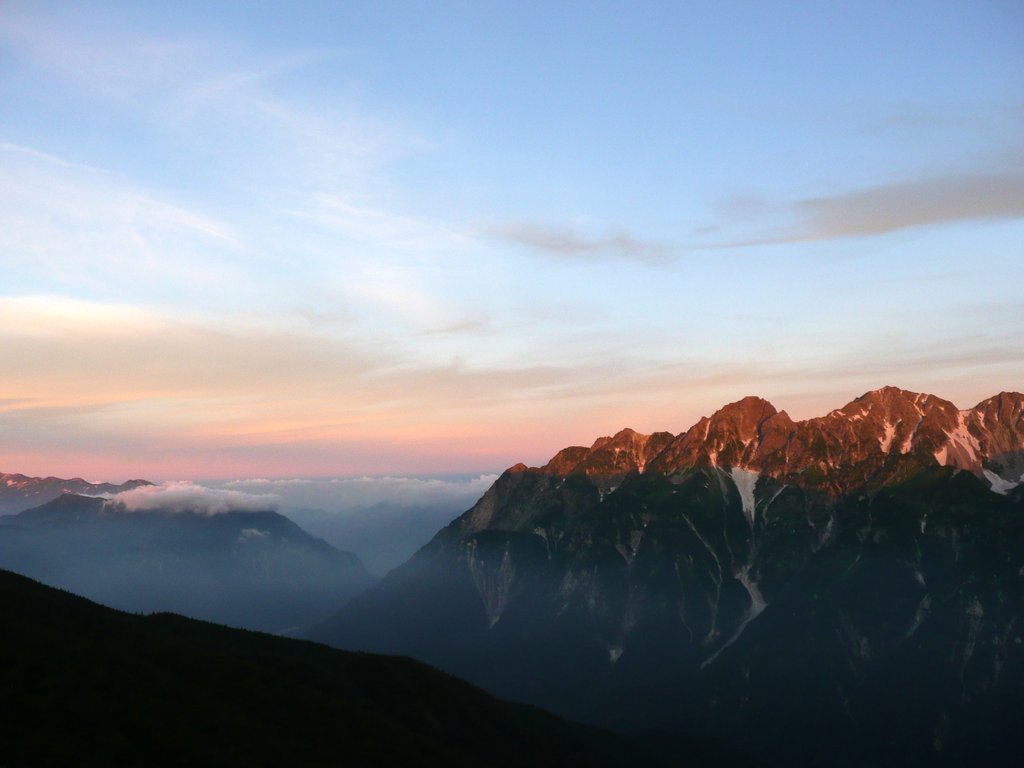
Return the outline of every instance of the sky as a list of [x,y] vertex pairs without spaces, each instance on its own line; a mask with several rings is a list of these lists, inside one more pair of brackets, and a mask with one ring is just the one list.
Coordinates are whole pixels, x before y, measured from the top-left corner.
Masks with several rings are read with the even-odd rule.
[[540,464],[565,445],[584,444],[623,428],[680,432],[726,403],[757,393],[798,419],[820,415],[884,384],[937,394],[964,408],[1002,390],[1024,390],[1024,9],[1020,2],[372,2],[62,2],[2,0],[0,24],[0,471],[109,480],[481,475],[521,462]]

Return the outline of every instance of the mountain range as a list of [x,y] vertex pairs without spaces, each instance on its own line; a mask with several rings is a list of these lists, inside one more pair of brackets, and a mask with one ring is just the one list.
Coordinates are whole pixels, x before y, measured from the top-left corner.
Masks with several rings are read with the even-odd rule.
[[167,611],[238,627],[293,634],[320,621],[374,581],[355,554],[338,550],[274,511],[232,511],[209,514],[200,511],[130,510],[116,500],[65,494],[56,499],[17,514],[0,517],[0,566],[120,609],[145,613]]
[[1024,708],[1024,395],[1004,392],[963,411],[939,397],[888,387],[868,393],[822,417],[797,422],[762,399],[751,397],[726,406],[680,434],[623,432],[559,452],[543,467],[513,466],[477,502],[409,560],[309,635],[345,648],[409,655],[445,669],[506,698],[537,704],[582,721],[620,729],[654,727],[712,735],[741,749],[753,765],[1016,765],[1024,746],[1016,733]]
[[6,515],[23,511],[56,499],[66,493],[88,496],[110,496],[142,486],[153,485],[146,480],[134,479],[119,485],[104,482],[98,483],[89,482],[81,478],[64,479],[55,477],[32,477],[21,474],[0,472],[0,515]]

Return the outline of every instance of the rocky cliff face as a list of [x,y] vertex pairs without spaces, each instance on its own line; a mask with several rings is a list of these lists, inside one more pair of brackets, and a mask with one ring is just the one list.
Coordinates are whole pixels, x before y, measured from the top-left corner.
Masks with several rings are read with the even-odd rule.
[[439,533],[427,547],[321,629],[317,636],[345,647],[411,654],[505,695],[602,725],[705,730],[766,757],[769,763],[850,765],[898,760],[902,764],[964,764],[984,730],[987,764],[998,764],[1017,747],[988,729],[1024,712],[1024,488],[1019,484],[1024,432],[1021,394],[1003,393],[965,411],[937,397],[885,387],[822,417],[798,422],[758,397],[734,402],[680,434],[639,435],[631,430],[559,453],[542,468],[509,468],[474,507]]

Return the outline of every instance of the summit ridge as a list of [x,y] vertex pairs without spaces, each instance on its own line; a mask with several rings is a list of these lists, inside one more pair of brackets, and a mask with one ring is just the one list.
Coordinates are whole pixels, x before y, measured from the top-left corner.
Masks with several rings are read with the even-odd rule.
[[631,472],[671,475],[696,467],[737,467],[834,493],[844,493],[863,483],[882,483],[901,475],[909,463],[917,467],[932,464],[966,470],[986,480],[995,491],[1016,486],[1024,479],[1024,394],[1004,391],[968,409],[958,409],[953,403],[936,396],[887,386],[868,392],[823,416],[797,421],[761,397],[750,396],[726,405],[681,433],[659,432],[647,436],[626,428],[611,437],[599,437],[590,448],[575,446],[563,449],[537,471],[559,478],[581,473],[593,478],[617,478]]

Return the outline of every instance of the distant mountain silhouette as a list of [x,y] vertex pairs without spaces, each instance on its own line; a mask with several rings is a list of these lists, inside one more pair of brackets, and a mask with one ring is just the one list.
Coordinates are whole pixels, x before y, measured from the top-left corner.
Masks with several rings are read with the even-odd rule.
[[342,603],[375,581],[355,555],[337,550],[273,511],[208,514],[194,512],[132,511],[104,499],[65,494],[52,502],[0,519],[0,566],[114,607],[139,612],[170,611],[225,624],[282,633],[293,633],[325,618]]

